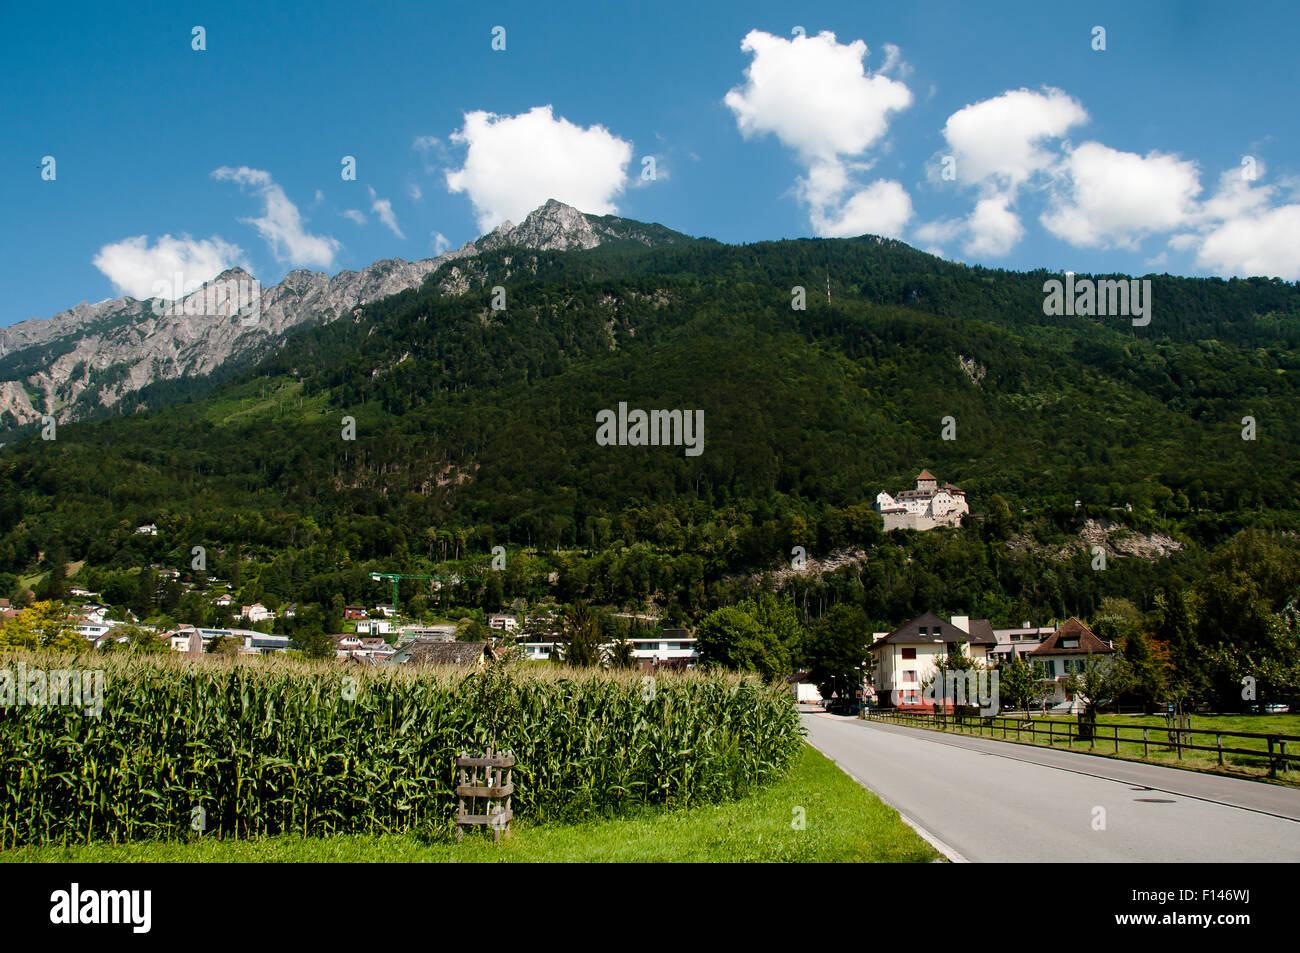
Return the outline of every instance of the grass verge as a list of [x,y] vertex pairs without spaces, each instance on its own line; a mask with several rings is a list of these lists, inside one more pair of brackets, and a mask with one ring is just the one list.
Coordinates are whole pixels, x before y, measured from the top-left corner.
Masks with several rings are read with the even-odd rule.
[[[569,825],[516,822],[514,835],[497,846],[487,837],[467,836],[464,842],[425,842],[408,835],[341,835],[325,838],[306,838],[288,835],[245,841],[207,839],[199,842],[141,842],[127,845],[45,846],[0,852],[0,862],[681,862],[929,862],[940,856],[900,819],[899,815],[806,743],[785,778],[742,800],[679,810],[648,810],[631,817]],[[801,815],[802,808],[803,830],[794,825]]]

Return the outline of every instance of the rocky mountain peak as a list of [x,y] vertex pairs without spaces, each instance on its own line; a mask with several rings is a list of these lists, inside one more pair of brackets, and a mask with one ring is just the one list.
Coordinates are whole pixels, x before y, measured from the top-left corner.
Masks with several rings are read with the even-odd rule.
[[[298,324],[331,322],[372,301],[418,286],[444,263],[504,247],[522,247],[544,252],[589,249],[608,241],[634,241],[647,245],[675,242],[683,237],[662,227],[606,216],[592,216],[551,198],[516,225],[506,221],[484,237],[435,258],[419,260],[382,259],[355,271],[347,269],[333,276],[305,269],[290,270],[278,284],[265,286],[241,267],[229,268],[204,285],[241,284],[236,308],[218,307],[209,315],[202,289],[192,289],[181,301],[205,302],[205,308],[178,306],[158,310],[157,303],[122,297],[89,305],[83,302],[49,319],[33,319],[0,329],[0,435],[31,424],[52,413],[60,422],[91,416],[157,380],[206,376],[228,361],[253,361]],[[245,301],[246,288],[257,298]]]

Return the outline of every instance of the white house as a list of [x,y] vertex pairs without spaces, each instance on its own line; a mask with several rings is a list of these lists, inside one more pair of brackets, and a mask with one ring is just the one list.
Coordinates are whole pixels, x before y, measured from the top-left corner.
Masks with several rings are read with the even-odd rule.
[[998,644],[988,652],[991,660],[999,663],[1017,657],[1024,657],[1038,647],[1042,642],[1056,631],[1054,626],[1034,627],[1027,620],[1021,627],[993,629]]
[[643,668],[648,669],[667,663],[685,667],[692,667],[698,659],[697,640],[685,629],[665,629],[654,635],[633,636],[628,639],[632,644],[632,656]]
[[384,635],[392,632],[393,626],[391,621],[387,619],[378,618],[372,619],[358,620],[356,624],[356,631],[358,635]]
[[147,524],[136,527],[135,534],[142,535],[157,536],[157,529],[156,524]]
[[933,704],[922,696],[923,685],[937,672],[936,660],[960,651],[980,666],[988,665],[988,651],[998,644],[988,620],[972,620],[965,616],[954,616],[949,623],[933,613],[927,613],[908,622],[875,641],[870,648],[873,686],[882,706],[905,708],[932,708]]
[[258,602],[252,605],[241,607],[241,617],[255,623],[275,618],[275,614]]
[[519,622],[516,616],[509,614],[493,614],[488,617],[487,623],[489,628],[500,631],[513,632],[519,628]]

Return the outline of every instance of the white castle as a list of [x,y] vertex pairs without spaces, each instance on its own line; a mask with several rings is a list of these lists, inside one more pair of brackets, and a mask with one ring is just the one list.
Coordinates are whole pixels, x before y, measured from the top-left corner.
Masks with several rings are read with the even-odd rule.
[[937,479],[927,470],[923,470],[916,479],[915,489],[901,491],[896,498],[885,492],[878,493],[874,509],[882,515],[885,530],[900,529],[926,530],[941,526],[955,526],[960,524],[962,516],[969,513],[964,491],[950,483],[939,486]]

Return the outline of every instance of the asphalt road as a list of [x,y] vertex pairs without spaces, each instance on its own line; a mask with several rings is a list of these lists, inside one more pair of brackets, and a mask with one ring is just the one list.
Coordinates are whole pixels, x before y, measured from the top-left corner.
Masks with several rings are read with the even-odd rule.
[[976,862],[1300,862],[1300,790],[1156,766],[807,712],[802,715],[810,743],[897,810],[954,860]]

